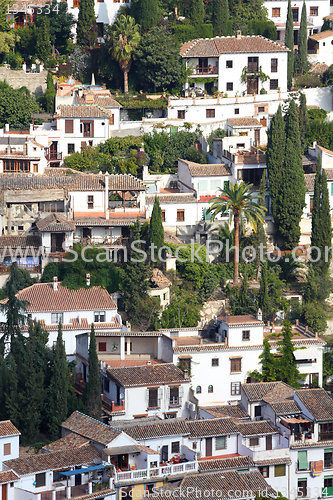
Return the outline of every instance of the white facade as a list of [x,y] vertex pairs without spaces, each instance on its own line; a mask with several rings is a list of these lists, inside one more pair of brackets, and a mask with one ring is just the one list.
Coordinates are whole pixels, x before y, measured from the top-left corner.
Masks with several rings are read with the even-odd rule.
[[333,31],[326,31],[310,36],[308,40],[308,58],[311,63],[324,63],[329,66],[333,63]]

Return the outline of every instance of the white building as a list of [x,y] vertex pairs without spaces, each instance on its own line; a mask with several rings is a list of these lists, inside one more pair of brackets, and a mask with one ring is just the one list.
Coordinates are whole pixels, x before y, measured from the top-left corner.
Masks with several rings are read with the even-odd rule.
[[[289,49],[260,36],[242,36],[240,31],[236,37],[217,37],[213,39],[197,39],[183,44],[180,54],[186,61],[188,67],[193,68],[193,73],[189,80],[190,87],[211,93],[216,90],[226,96],[266,93],[273,93],[278,94],[279,90],[283,92],[287,90],[287,54]],[[214,109],[206,109],[206,119],[216,120],[217,116]],[[201,83],[206,76],[210,83]],[[196,78],[200,78],[200,82],[196,82]],[[178,118],[183,119],[179,113]],[[189,83],[185,88],[189,89]]]
[[333,31],[331,30],[326,31],[311,35],[308,39],[308,59],[312,64],[317,63],[324,63],[329,66],[333,63]]

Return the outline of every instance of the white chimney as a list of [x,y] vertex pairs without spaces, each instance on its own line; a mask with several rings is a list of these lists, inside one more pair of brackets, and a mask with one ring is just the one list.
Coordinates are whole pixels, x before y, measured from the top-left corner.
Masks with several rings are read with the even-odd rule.
[[239,39],[242,37],[242,32],[239,30],[237,30],[236,38]]
[[90,285],[90,273],[87,273],[86,276],[86,286],[89,287]]
[[58,279],[57,277],[53,277],[53,290],[56,291],[58,290]]
[[260,308],[259,308],[256,315],[256,319],[259,321],[262,321],[262,312]]
[[109,220],[110,216],[109,210],[106,210],[105,215],[106,220]]
[[7,122],[4,127],[5,131],[5,132],[9,132],[9,125]]

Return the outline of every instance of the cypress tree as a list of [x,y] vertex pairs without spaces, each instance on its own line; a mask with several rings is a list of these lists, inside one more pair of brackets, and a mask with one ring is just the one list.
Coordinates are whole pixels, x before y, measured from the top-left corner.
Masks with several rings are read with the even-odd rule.
[[156,259],[159,249],[163,246],[164,240],[164,232],[162,220],[162,212],[159,201],[158,197],[156,195],[155,199],[149,226],[149,237],[150,243],[155,245],[154,255]]
[[284,159],[284,151],[286,138],[285,133],[285,123],[282,114],[281,106],[279,106],[277,111],[273,117],[268,132],[268,136],[266,156],[266,161],[269,183],[269,189],[271,204],[271,211],[274,219],[276,232],[278,232],[277,221],[277,216],[279,208],[279,196],[282,180],[282,174]]
[[92,48],[96,46],[97,42],[97,28],[95,12],[94,7],[94,0],[80,0],[79,8],[79,12],[77,26],[77,44],[83,47],[88,48]]
[[204,4],[204,0],[191,0],[190,2],[189,11],[189,15],[192,25],[194,26],[198,29],[204,23],[205,9]]
[[56,343],[53,354],[53,360],[51,372],[51,376],[49,390],[49,416],[48,420],[49,426],[49,430],[53,439],[57,439],[60,435],[60,430],[62,422],[67,418],[68,412],[68,406],[67,402],[69,386],[69,372],[66,355],[65,348],[63,341],[62,330],[62,325],[60,321],[58,328],[58,334]]
[[300,388],[300,380],[304,379],[304,375],[301,375],[297,367],[295,359],[293,353],[295,349],[294,345],[291,340],[293,336],[292,330],[292,326],[290,322],[285,320],[283,323],[282,332],[282,339],[278,341],[278,351],[280,355],[277,362],[277,373],[278,379],[295,388]]
[[40,61],[45,62],[51,55],[50,29],[50,23],[46,15],[40,15],[42,16],[37,16],[39,19],[36,30],[37,30],[36,35],[36,54]]
[[224,36],[228,35],[229,8],[228,0],[213,0],[213,33],[214,37],[217,36],[224,35]]
[[291,0],[288,0],[288,6],[286,26],[285,35],[285,46],[291,50],[288,53],[287,80],[287,84],[289,91],[292,87],[292,81],[294,70],[294,31],[293,18],[291,4]]
[[298,48],[297,57],[297,72],[300,74],[304,74],[308,70],[307,47],[307,17],[305,1],[304,0],[301,14],[301,18],[299,34]]
[[[326,172],[321,166],[321,158],[319,155],[317,166],[315,179],[313,203],[312,217],[311,244],[312,247],[317,247],[320,252],[320,259],[316,262],[313,263],[314,270],[322,276],[327,276],[331,257],[331,241],[332,233],[330,211],[329,197]],[[318,251],[313,249],[312,250],[311,256],[315,261],[318,257]]]
[[259,307],[261,308],[263,316],[263,320],[266,321],[268,320],[270,312],[269,296],[268,291],[268,287],[267,266],[267,262],[265,261],[262,265],[261,271],[260,284],[259,294],[258,301]]
[[145,31],[157,25],[159,18],[158,2],[154,0],[138,0],[134,5],[134,16],[136,21],[141,27],[142,31]]
[[279,199],[277,218],[278,233],[282,238],[285,249],[290,250],[297,246],[300,236],[300,222],[305,204],[305,194],[306,190],[302,162],[302,154],[298,120],[296,103],[293,99],[290,103],[286,118],[286,141],[281,188]]
[[263,382],[271,382],[277,380],[276,365],[277,364],[273,354],[272,355],[270,343],[267,338],[264,338],[263,343],[263,353],[259,356],[261,367],[261,372],[256,370],[249,373],[250,377]]
[[52,73],[48,72],[46,83],[47,83],[47,88],[44,95],[45,107],[46,112],[48,113],[52,113],[54,112],[54,108],[56,92],[55,86],[53,80]]
[[306,99],[306,95],[302,92],[300,96],[299,115],[299,122],[300,136],[302,148],[303,152],[306,148],[306,135],[308,124],[308,116]]
[[99,420],[101,417],[102,408],[101,399],[101,385],[100,380],[98,359],[95,333],[94,329],[94,325],[92,324],[91,328],[88,361],[88,379],[83,396],[87,415]]

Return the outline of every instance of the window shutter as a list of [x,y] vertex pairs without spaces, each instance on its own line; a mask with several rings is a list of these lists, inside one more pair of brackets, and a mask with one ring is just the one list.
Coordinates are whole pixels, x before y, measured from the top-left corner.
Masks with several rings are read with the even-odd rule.
[[181,386],[179,388],[179,405],[182,405],[183,398],[184,392],[184,388],[185,387]]
[[149,389],[147,389],[146,392],[146,405],[148,409],[149,401]]
[[65,120],[65,133],[73,133],[73,120]]
[[307,451],[299,451],[298,454],[298,466],[299,470],[307,470],[308,468],[308,462],[307,455]]
[[170,401],[170,387],[167,387],[167,398],[169,404]]
[[160,408],[161,404],[161,403],[163,395],[163,388],[161,387],[159,388],[158,389],[158,405]]

